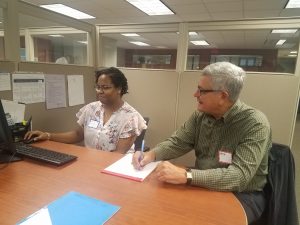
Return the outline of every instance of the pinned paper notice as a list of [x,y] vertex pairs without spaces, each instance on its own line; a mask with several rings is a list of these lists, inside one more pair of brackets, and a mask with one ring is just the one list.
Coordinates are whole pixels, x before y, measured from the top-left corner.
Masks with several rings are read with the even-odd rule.
[[25,110],[25,104],[20,104],[16,102],[2,99],[1,101],[4,109],[5,113],[9,113],[14,123],[18,123],[23,121],[24,120]]

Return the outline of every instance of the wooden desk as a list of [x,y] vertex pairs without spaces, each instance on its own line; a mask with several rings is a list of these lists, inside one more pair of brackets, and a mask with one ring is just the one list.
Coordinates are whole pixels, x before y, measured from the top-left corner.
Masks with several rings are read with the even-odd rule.
[[240,204],[233,194],[229,193],[215,192],[196,187],[188,187],[184,185],[174,185],[158,182],[152,174],[142,182],[138,182],[122,178],[101,173],[102,169],[108,166],[123,156],[119,154],[92,150],[77,146],[47,141],[35,145],[63,152],[67,152],[78,156],[77,161],[62,167],[56,167],[34,161],[28,159],[20,162],[15,162],[0,171],[0,225],[11,225],[26,217],[69,191],[76,191],[122,207],[107,223],[115,225],[156,224],[162,225],[173,224],[187,224],[192,225],[196,224],[207,225],[246,225],[246,218],[244,212]]

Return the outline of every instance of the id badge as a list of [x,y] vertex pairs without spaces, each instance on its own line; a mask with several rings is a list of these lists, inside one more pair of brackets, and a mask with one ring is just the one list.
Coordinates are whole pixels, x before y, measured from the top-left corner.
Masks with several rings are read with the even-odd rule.
[[89,125],[88,123],[88,127],[93,128],[97,128],[99,124],[99,122],[94,120],[90,120]]
[[219,162],[222,163],[227,164],[231,164],[232,162],[232,153],[230,152],[223,151],[219,150]]

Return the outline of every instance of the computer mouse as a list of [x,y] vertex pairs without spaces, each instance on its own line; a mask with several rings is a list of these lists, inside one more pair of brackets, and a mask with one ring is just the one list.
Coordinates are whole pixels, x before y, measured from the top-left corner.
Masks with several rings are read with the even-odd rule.
[[26,144],[30,144],[36,141],[35,138],[36,137],[34,137],[27,139],[23,139],[23,143]]
[[23,142],[25,144],[29,144],[33,143],[37,141],[35,138],[37,137],[35,136],[30,137],[32,138],[27,139],[23,139],[22,143]]

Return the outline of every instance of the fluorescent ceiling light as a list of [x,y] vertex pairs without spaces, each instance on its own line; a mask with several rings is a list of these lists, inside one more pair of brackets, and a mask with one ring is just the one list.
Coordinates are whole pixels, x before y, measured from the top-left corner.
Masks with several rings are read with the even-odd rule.
[[300,8],[300,0],[289,0],[285,8]]
[[192,41],[190,42],[194,44],[195,45],[199,45],[206,46],[210,45],[204,40],[200,40],[202,41]]
[[280,40],[275,44],[278,45],[282,45],[287,41],[283,39],[281,40]]
[[271,33],[296,33],[298,29],[275,29],[271,31],[273,32]]
[[299,52],[295,51],[291,51],[290,54],[297,54]]
[[48,5],[40,5],[40,7],[45,8],[52,11],[68,16],[73,17],[71,18],[82,19],[89,19],[96,18],[92,16],[75,9],[72,8],[64,5],[62,4],[50,4]]
[[86,41],[77,41],[79,43],[88,45],[87,44],[89,43]]
[[141,36],[135,33],[124,33],[121,35],[129,37],[139,36]]
[[129,43],[131,43],[139,46],[151,46],[149,44],[142,42],[137,41],[133,41]]
[[166,49],[168,47],[162,46],[156,46],[156,48],[161,49]]
[[169,8],[160,1],[158,0],[125,0],[136,7],[147,14],[151,16],[158,15],[169,15],[174,14]]
[[52,34],[47,36],[56,37],[65,37],[63,35],[57,34]]
[[194,36],[199,35],[195,32],[189,32],[190,37],[191,36]]
[[297,57],[297,55],[289,54],[288,57]]

